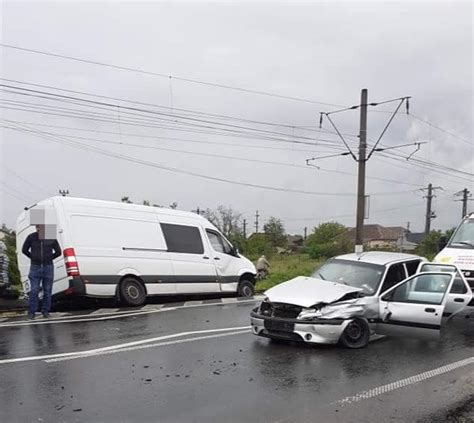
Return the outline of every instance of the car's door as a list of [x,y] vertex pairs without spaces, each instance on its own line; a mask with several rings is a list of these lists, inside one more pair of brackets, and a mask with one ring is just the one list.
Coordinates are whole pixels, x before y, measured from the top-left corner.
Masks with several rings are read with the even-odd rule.
[[402,282],[381,295],[379,303],[379,319],[375,329],[376,333],[393,336],[416,337],[435,339],[439,336],[443,314],[447,300],[447,294],[450,290],[455,277],[452,273],[430,272],[415,275]]
[[206,233],[211,247],[211,258],[215,264],[222,291],[229,291],[229,289],[222,288],[222,284],[233,284],[233,288],[237,289],[237,285],[239,281],[239,277],[235,270],[234,262],[236,257],[232,254],[233,250],[232,246],[217,232],[210,229],[206,229]]
[[457,266],[451,264],[431,263],[421,263],[417,272],[448,272],[454,274],[454,280],[451,288],[447,296],[447,300],[443,316],[446,320],[463,311],[473,298],[473,293],[468,283],[463,274]]

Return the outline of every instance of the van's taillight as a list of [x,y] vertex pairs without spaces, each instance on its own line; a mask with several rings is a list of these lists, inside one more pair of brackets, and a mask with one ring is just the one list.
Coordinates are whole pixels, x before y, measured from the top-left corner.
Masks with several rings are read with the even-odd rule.
[[76,276],[80,276],[79,268],[75,254],[75,252],[73,248],[66,248],[63,252],[64,256],[66,269],[68,276],[72,277]]

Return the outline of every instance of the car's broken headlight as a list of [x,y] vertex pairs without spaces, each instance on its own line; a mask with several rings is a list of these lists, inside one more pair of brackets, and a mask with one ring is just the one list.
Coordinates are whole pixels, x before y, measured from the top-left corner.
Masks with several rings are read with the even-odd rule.
[[303,308],[298,317],[298,319],[306,320],[310,320],[311,319],[316,318],[317,309],[313,307],[314,308]]
[[266,299],[261,303],[259,311],[261,315],[267,316],[271,316],[273,308],[272,304],[267,300],[269,299]]

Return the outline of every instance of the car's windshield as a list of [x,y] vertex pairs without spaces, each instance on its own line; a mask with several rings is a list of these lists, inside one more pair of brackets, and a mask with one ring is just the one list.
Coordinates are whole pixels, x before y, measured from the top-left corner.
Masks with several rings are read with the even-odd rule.
[[333,259],[328,261],[320,268],[315,271],[312,275],[312,277],[340,283],[363,289],[366,295],[373,295],[377,289],[384,272],[385,268],[384,266],[362,262]]
[[474,248],[474,219],[470,218],[465,220],[459,227],[452,238],[449,244],[450,247],[461,248]]

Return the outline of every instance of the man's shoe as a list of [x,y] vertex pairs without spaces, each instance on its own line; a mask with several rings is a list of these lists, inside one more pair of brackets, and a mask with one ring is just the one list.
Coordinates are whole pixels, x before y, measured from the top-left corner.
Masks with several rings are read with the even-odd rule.
[[32,313],[28,314],[28,320],[34,320],[35,318],[35,314],[30,314]]
[[44,319],[45,318],[50,318],[50,317],[49,313],[42,313]]

